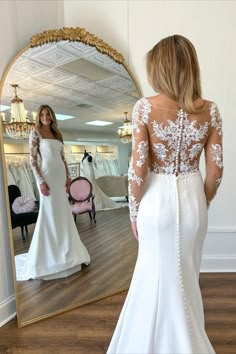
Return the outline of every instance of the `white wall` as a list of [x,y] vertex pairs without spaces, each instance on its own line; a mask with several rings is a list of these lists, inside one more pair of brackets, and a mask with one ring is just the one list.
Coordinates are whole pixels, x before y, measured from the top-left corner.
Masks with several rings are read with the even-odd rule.
[[[235,33],[236,1],[155,1],[139,0],[117,1],[113,0],[105,1],[96,0],[92,1],[60,0],[43,1],[31,0],[0,0],[0,27],[1,31],[0,42],[1,53],[0,60],[0,76],[8,63],[20,49],[26,45],[32,35],[43,30],[57,28],[64,26],[77,26],[86,28],[89,32],[94,33],[122,53],[133,72],[137,77],[145,96],[154,94],[146,81],[144,59],[145,53],[158,41],[165,36],[176,33],[187,36],[194,44],[197,50],[202,71],[202,79],[204,96],[217,102],[221,111],[224,121],[224,132],[225,170],[223,182],[218,195],[210,210],[209,231],[204,249],[203,262],[203,269],[217,271],[236,270],[236,233],[235,210],[235,192],[233,180],[236,167],[234,154],[236,150],[236,140],[232,137],[236,130],[236,122],[233,109],[233,97],[235,97],[235,78],[236,48]],[[0,265],[1,269],[0,276],[0,325],[7,321],[14,312],[13,291],[13,285],[11,273],[9,244],[5,210],[5,206],[0,201]],[[4,192],[1,165],[0,166],[0,200],[3,201]]]
[[[10,60],[24,47],[28,44],[32,35],[47,29],[51,29],[63,27],[64,23],[64,3],[58,0],[44,1],[24,0],[26,1],[12,0],[7,1],[1,0],[0,3],[0,33],[1,31],[0,42],[1,53],[0,60],[0,77],[3,74]],[[15,306],[14,291],[12,273],[10,249],[7,220],[3,176],[2,165],[1,161],[3,152],[0,150],[0,270],[0,326],[7,322],[15,314]]]
[[154,94],[146,79],[144,56],[148,50],[162,38],[177,33],[188,37],[194,44],[198,53],[201,68],[204,97],[214,101],[218,104],[224,121],[224,147],[225,167],[223,181],[217,196],[212,205],[209,212],[209,229],[203,254],[202,270],[219,271],[236,271],[236,222],[235,213],[236,191],[234,187],[234,180],[236,173],[235,155],[233,155],[236,150],[236,139],[232,138],[236,130],[236,121],[233,106],[233,99],[236,95],[235,83],[236,75],[236,44],[235,35],[236,1],[190,1],[186,0],[160,1],[137,0],[117,1],[80,1],[66,0],[65,5],[65,26],[80,26],[97,35],[106,41],[123,54],[132,71],[137,77],[145,96]]

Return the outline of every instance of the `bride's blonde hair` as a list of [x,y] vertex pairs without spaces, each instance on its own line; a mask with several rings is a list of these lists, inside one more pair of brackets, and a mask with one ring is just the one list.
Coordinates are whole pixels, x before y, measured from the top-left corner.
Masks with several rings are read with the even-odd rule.
[[166,95],[172,99],[178,102],[181,108],[190,113],[195,113],[202,109],[194,107],[194,102],[197,98],[201,98],[201,93],[200,70],[196,51],[192,43],[186,38],[180,35],[174,35],[163,39],[154,46],[147,54],[146,59],[146,67],[148,80],[155,91]]
[[50,106],[46,105],[41,105],[37,111],[36,120],[35,124],[36,128],[40,128],[42,125],[40,117],[43,110],[44,109],[46,109],[48,112],[51,118],[50,129],[53,135],[56,139],[61,141],[63,144],[63,140],[62,135],[59,129],[58,130],[58,125],[57,121],[56,116],[53,110]]

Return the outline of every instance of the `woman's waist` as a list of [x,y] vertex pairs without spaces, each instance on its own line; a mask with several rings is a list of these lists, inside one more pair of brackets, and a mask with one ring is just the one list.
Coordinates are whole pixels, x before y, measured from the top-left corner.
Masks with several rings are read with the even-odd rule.
[[195,169],[194,171],[185,172],[171,173],[162,173],[150,170],[149,169],[148,175],[151,177],[165,180],[169,180],[174,181],[179,179],[180,180],[184,180],[202,177],[201,173],[199,169]]
[[42,159],[41,163],[40,166],[41,164],[41,169],[50,169],[61,168],[63,167],[64,169],[64,164],[62,160],[56,160],[52,158],[47,158],[49,159]]

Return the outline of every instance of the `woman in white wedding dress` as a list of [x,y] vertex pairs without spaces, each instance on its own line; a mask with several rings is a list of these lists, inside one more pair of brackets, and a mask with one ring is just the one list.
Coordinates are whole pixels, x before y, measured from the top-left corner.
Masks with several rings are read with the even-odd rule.
[[[36,178],[40,194],[40,205],[38,217],[30,247],[28,253],[15,256],[16,272],[16,277],[18,281],[33,279],[40,279],[49,280],[68,276],[82,269],[81,264],[90,264],[90,257],[80,238],[73,218],[66,191],[70,182],[67,164],[64,155],[62,135],[58,128],[55,114],[50,106],[44,105],[39,108],[36,120],[36,129],[32,131],[29,139],[30,157],[31,165]],[[40,158],[40,165],[38,162],[38,155]]]
[[[174,35],[161,40],[147,55],[147,70],[149,81],[154,89],[160,95],[140,99],[136,104],[133,111],[133,132],[132,157],[129,169],[129,196],[131,224],[134,235],[139,241],[139,252],[130,288],[107,353],[114,354],[208,354],[215,353],[205,331],[202,299],[198,280],[203,244],[207,229],[207,210],[216,192],[221,180],[223,167],[222,156],[222,131],[221,118],[216,104],[201,98],[201,92],[199,66],[195,50],[191,42],[182,36]],[[204,183],[199,168],[200,155],[205,149],[206,167],[206,175]]]
[[101,210],[117,208],[118,206],[115,202],[100,189],[97,185],[95,178],[94,167],[93,168],[92,156],[86,152],[86,149],[85,152],[84,156],[82,160],[81,169],[82,175],[88,179],[92,184],[93,188],[93,195],[95,196],[94,200],[96,211]]

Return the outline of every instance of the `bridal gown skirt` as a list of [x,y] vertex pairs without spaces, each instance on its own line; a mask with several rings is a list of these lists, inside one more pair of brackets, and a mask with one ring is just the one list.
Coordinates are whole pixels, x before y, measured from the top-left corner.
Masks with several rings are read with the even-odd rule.
[[[40,192],[40,206],[38,218],[31,243],[28,253],[15,256],[16,272],[16,277],[18,281],[22,281],[30,279],[40,279],[49,280],[68,276],[80,270],[82,264],[90,264],[90,257],[86,249],[79,236],[72,214],[65,189],[65,183],[66,177],[64,164],[61,159],[50,160],[50,165],[47,163],[43,164],[41,168],[44,179],[48,184],[50,188],[50,196],[43,196]],[[52,140],[43,144],[57,144],[58,140]]]
[[207,207],[202,178],[199,172],[186,175],[180,175],[177,180],[174,175],[165,175],[150,173],[145,193],[140,204],[137,221],[139,240],[139,252],[130,288],[107,353],[113,354],[200,354],[215,353],[205,331],[203,305],[198,281],[203,244],[207,229]]

